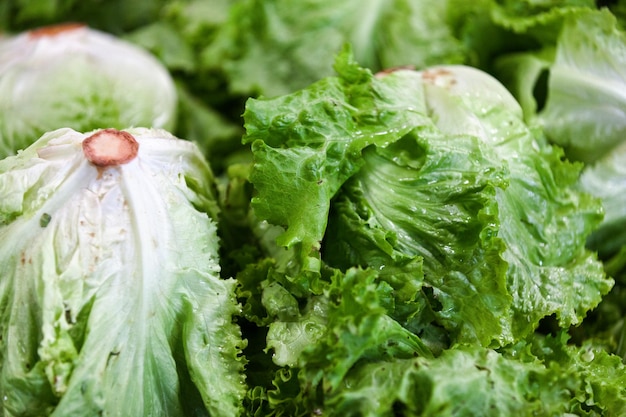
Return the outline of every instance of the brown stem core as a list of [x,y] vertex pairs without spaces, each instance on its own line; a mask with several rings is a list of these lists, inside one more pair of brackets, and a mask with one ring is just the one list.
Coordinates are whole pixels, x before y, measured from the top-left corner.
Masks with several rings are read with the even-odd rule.
[[45,26],[35,29],[28,31],[29,37],[33,39],[48,36],[54,36],[58,34],[86,27],[87,26],[81,23],[75,23],[69,22],[53,25]]
[[104,167],[124,164],[129,162],[134,159],[137,155],[139,144],[131,134],[127,132],[114,129],[105,129],[95,133],[87,138],[82,142],[82,146],[85,157],[93,164],[100,167]]

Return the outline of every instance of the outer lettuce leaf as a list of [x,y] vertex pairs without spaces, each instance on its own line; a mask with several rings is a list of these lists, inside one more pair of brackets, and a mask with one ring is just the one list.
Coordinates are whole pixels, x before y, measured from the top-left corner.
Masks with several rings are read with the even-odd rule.
[[[624,58],[626,50],[626,36],[616,17],[607,10],[572,10],[559,21],[557,39],[546,40],[542,50],[518,53],[500,58],[496,66],[498,76],[504,79],[524,105],[527,119],[537,121],[544,129],[549,140],[563,147],[568,158],[581,161],[587,164],[580,181],[581,189],[601,199],[605,212],[605,218],[600,228],[589,240],[589,246],[605,259],[615,255],[626,241],[623,232],[623,205],[620,199],[620,190],[623,179],[621,155],[626,118],[623,111],[624,92]],[[614,261],[610,267],[613,272],[620,273]],[[545,85],[540,84],[543,78],[547,78]]]
[[[298,365],[310,367],[305,381],[314,383],[323,379],[324,389],[334,389],[339,386],[348,371],[357,361],[391,357],[397,358],[418,356],[432,357],[431,351],[417,336],[401,326],[394,318],[396,308],[393,283],[388,282],[385,276],[373,270],[350,269],[344,273],[333,271],[322,302],[312,299],[326,318],[327,333],[317,340],[318,344],[314,351],[308,346],[299,359]],[[324,355],[319,355],[319,350],[328,352]],[[414,285],[414,294],[418,288]]]
[[331,393],[325,401],[331,415],[364,416],[390,416],[400,414],[404,416],[500,416],[504,415],[535,416],[561,415],[565,410],[565,405],[568,399],[567,380],[562,380],[563,375],[552,373],[538,362],[525,362],[506,358],[494,351],[475,347],[463,347],[445,351],[441,356],[435,359],[420,358],[367,363],[355,368],[347,377],[343,389]]
[[[249,415],[277,415],[306,416],[312,413],[334,416],[470,416],[481,415],[490,416],[511,415],[534,416],[570,415],[591,416],[624,414],[624,366],[619,358],[595,347],[568,345],[566,332],[561,332],[555,337],[534,337],[497,351],[473,345],[462,345],[445,350],[435,357],[425,355],[415,358],[403,356],[391,342],[383,349],[370,350],[379,343],[381,327],[373,326],[369,331],[357,324],[370,322],[386,304],[383,291],[362,275],[357,274],[359,282],[347,277],[356,271],[350,271],[344,280],[333,281],[329,294],[347,296],[348,300],[339,302],[340,298],[329,297],[320,309],[324,310],[322,323],[327,323],[329,335],[309,338],[307,347],[298,351],[298,367],[283,367],[276,370],[270,387],[258,386],[248,394]],[[364,312],[352,303],[356,300],[348,294],[357,294],[375,309]],[[304,332],[308,320],[303,317],[290,322],[295,327],[301,324]],[[369,352],[356,361],[345,360],[358,352]],[[345,354],[350,340],[359,341],[348,350],[353,354]]]
[[564,147],[569,158],[590,162],[593,162],[623,141],[623,137],[626,130],[626,116],[623,111],[625,96],[625,66],[626,36],[611,13],[605,10],[599,12],[582,14],[570,17],[564,25],[557,44],[555,58],[550,70],[547,103],[538,116],[550,139]]
[[[561,332],[558,337],[533,337],[497,351],[473,345],[459,345],[432,356],[420,346],[419,340],[404,332],[389,317],[392,296],[385,284],[373,272],[350,270],[345,275],[335,272],[323,296],[314,296],[300,315],[290,307],[293,314],[276,316],[268,334],[268,346],[275,360],[289,358],[295,362],[276,369],[266,365],[266,370],[273,378],[270,386],[258,385],[248,393],[247,406],[249,415],[278,415],[305,416],[313,413],[334,416],[428,416],[521,415],[525,416],[580,415],[622,415],[624,408],[624,367],[619,358],[595,347],[567,345],[567,333]],[[280,285],[275,277],[260,278],[266,287]],[[289,332],[272,332],[273,324]],[[276,342],[285,343],[284,348],[274,350]],[[294,305],[293,300],[282,302],[283,306]],[[411,357],[412,351],[420,355],[416,358]],[[273,300],[286,300],[279,296]],[[268,306],[267,312],[276,310]]]
[[607,258],[616,254],[626,245],[626,234],[624,230],[626,222],[626,141],[620,144],[594,163],[587,166],[581,175],[580,182],[581,189],[602,199],[605,215],[602,225],[590,237],[588,243],[590,247],[599,252],[600,256]]
[[[346,376],[357,363],[392,358],[432,357],[431,349],[422,342],[419,337],[411,332],[394,319],[397,307],[393,292],[397,290],[385,275],[372,270],[351,269],[345,273],[325,268],[323,272],[324,292],[320,295],[312,295],[305,298],[295,297],[286,290],[288,279],[278,271],[265,263],[259,263],[257,270],[248,269],[238,280],[246,283],[245,291],[240,293],[247,301],[246,305],[257,305],[256,311],[264,311],[268,316],[267,343],[264,349],[270,353],[273,363],[279,367],[273,371],[276,379],[273,388],[260,385],[249,393],[249,407],[264,415],[278,414],[301,415],[308,413],[323,399],[316,393],[336,390],[343,386]],[[291,391],[297,399],[284,398]],[[419,287],[413,287],[414,296]],[[243,310],[255,314],[252,310]]]
[[[343,62],[342,72],[345,78],[327,78],[317,83],[311,88],[271,100],[248,100],[244,116],[246,132],[243,142],[251,144],[255,159],[255,166],[250,177],[257,193],[251,202],[257,217],[287,229],[278,238],[277,245],[288,247],[297,246],[301,258],[300,263],[305,270],[319,270],[319,250],[326,226],[330,200],[346,180],[357,171],[361,162],[360,151],[371,144],[386,144],[415,127],[428,123],[424,108],[420,108],[420,101],[405,94],[395,86],[375,82],[370,73],[351,62]],[[386,102],[377,97],[392,97],[399,102],[405,100],[407,106],[416,105],[416,112],[406,112],[393,101]]]
[[526,360],[530,358],[538,360],[555,375],[560,375],[559,380],[570,380],[566,388],[569,392],[567,406],[567,411],[575,415],[587,416],[608,415],[622,415],[626,410],[625,384],[626,380],[626,367],[620,357],[608,353],[605,349],[586,342],[581,345],[568,344],[569,335],[562,330],[553,335],[543,336],[537,335],[526,342],[509,347],[501,352],[505,357]]
[[127,164],[99,168],[85,159],[80,144],[88,136],[66,128],[48,133],[19,155],[0,161],[0,277],[0,393],[4,415],[42,416],[211,415],[238,415],[245,390],[241,350],[244,344],[239,328],[231,319],[240,311],[234,295],[234,280],[220,279],[215,218],[217,211],[212,173],[194,143],[174,138],[163,130],[129,129],[139,143],[139,155]]
[[509,171],[508,187],[497,189],[500,228],[499,235],[506,247],[503,257],[508,264],[507,286],[514,299],[513,333],[519,336],[530,331],[543,316],[555,313],[562,327],[580,323],[586,312],[597,305],[602,295],[606,294],[614,282],[603,278],[602,266],[591,252],[585,250],[586,239],[602,220],[602,209],[598,200],[578,190],[577,181],[581,169],[580,165],[563,162],[563,154],[560,149],[549,145],[539,129],[531,124],[527,127],[522,123],[520,110],[511,106],[507,109],[488,97],[483,102],[475,91],[480,87],[473,85],[460,86],[456,83],[450,90],[451,94],[462,98],[464,103],[480,120],[482,130],[479,134],[483,141],[490,143],[495,151],[507,164]]
[[448,350],[435,359],[422,358],[364,363],[354,368],[347,377],[342,388],[328,394],[325,404],[331,415],[388,416],[398,413],[407,416],[492,416],[511,415],[530,416],[577,415],[582,416],[623,415],[626,405],[624,390],[624,366],[619,357],[610,355],[602,349],[566,345],[567,337],[562,333],[557,337],[549,337],[528,343],[524,342],[504,351],[496,351],[468,346],[462,346]]
[[[544,27],[547,23],[554,35],[539,37],[539,43],[532,49],[500,56],[495,63],[495,74],[507,84],[524,105],[527,118],[538,118],[550,140],[564,148],[569,158],[590,163],[607,153],[620,142],[624,131],[621,91],[624,83],[622,71],[626,38],[614,15],[607,10],[595,10],[587,8],[555,9],[552,14],[543,14],[524,25],[514,25],[520,21],[510,17],[512,25],[521,33],[535,34],[538,28]],[[546,85],[540,85],[542,72],[549,76]]]

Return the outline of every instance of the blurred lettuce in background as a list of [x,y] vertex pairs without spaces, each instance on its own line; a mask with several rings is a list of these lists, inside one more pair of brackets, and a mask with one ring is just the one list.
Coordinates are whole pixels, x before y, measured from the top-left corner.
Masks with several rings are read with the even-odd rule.
[[126,127],[147,126],[171,130],[175,127],[178,101],[174,81],[165,67],[153,56],[142,48],[104,32],[80,24],[68,23],[50,26],[0,38],[0,158],[12,155],[26,148],[43,134],[60,126],[85,131],[106,127],[122,129]]

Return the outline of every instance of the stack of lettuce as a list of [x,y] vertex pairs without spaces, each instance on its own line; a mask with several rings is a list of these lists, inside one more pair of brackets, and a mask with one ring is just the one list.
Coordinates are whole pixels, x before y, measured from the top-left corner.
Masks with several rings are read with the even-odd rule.
[[[7,158],[0,162],[0,312],[1,390],[4,415],[171,415],[329,416],[626,415],[624,276],[626,261],[624,225],[624,73],[626,4],[621,1],[452,0],[334,1],[237,0],[144,0],[136,2],[8,1],[0,7],[0,26],[10,33],[67,20],[81,21],[151,50],[172,75],[177,105],[165,125],[179,140],[162,130],[124,129],[134,126],[159,127],[153,118],[134,121],[105,119],[68,131],[76,117],[76,100],[58,100],[44,130],[53,130],[23,152],[5,140]],[[103,168],[80,149],[85,139],[112,126],[137,137],[140,153],[132,160]],[[97,93],[79,93],[77,98],[105,109]],[[0,100],[7,121],[17,121],[21,112]],[[18,90],[0,71],[0,89]],[[122,19],[110,18],[116,6],[127,10]],[[40,133],[26,133],[23,144],[35,141]],[[132,230],[128,236],[105,231]],[[147,102],[167,102],[153,95]]]

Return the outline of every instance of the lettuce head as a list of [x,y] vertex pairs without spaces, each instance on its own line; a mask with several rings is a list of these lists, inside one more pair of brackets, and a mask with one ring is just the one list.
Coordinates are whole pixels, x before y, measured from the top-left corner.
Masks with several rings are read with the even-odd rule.
[[47,133],[20,154],[0,161],[0,395],[2,399],[0,414],[8,416],[167,416],[239,415],[244,388],[242,349],[244,345],[239,328],[232,319],[240,312],[234,294],[234,280],[220,278],[214,185],[210,168],[194,143],[176,138],[164,130],[140,128],[124,130],[107,129],[84,133],[65,128]]
[[[575,415],[623,413],[623,366],[619,357],[568,342],[567,331],[579,325],[614,285],[594,253],[586,248],[586,240],[603,218],[601,201],[581,191],[577,183],[583,165],[565,160],[563,150],[550,144],[539,126],[525,120],[521,106],[499,81],[479,69],[456,65],[440,65],[420,70],[398,69],[375,73],[357,64],[347,50],[336,59],[336,76],[325,78],[297,92],[274,98],[249,99],[244,113],[246,136],[254,157],[248,177],[255,189],[250,205],[255,231],[262,237],[267,257],[237,274],[245,318],[257,326],[257,346],[249,350],[251,389],[246,397],[255,415],[463,416],[486,415]],[[543,339],[547,328],[558,337]]]
[[[601,202],[577,189],[576,183],[581,167],[563,160],[563,151],[549,144],[539,128],[524,121],[521,107],[499,82],[480,70],[463,66],[437,66],[420,71],[404,70],[373,74],[342,54],[336,65],[338,76],[325,79],[295,93],[273,99],[249,100],[245,115],[247,134],[255,159],[250,178],[257,191],[251,205],[258,217],[285,230],[276,239],[277,244],[295,251],[302,274],[291,273],[291,284],[302,293],[321,293],[319,273],[321,263],[345,270],[355,267],[375,269],[397,281],[409,280],[417,291],[410,296],[397,289],[404,286],[393,282],[395,302],[405,309],[395,317],[406,327],[437,344],[473,343],[485,346],[504,346],[532,333],[543,319],[552,315],[563,329],[580,323],[590,309],[595,307],[612,286],[596,256],[585,248],[586,238],[602,219]],[[421,269],[406,269],[420,261]]]

